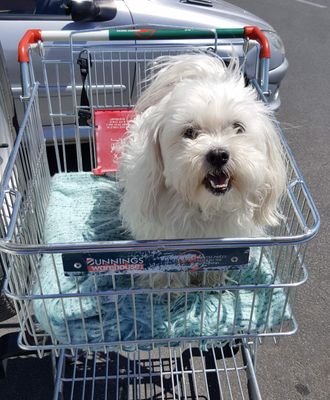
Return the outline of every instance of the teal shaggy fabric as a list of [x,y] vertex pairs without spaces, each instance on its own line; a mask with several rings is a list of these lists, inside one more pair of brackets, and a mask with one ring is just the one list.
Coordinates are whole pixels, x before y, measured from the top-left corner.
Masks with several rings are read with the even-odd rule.
[[[125,341],[129,340],[232,335],[236,333],[260,332],[278,325],[284,319],[290,318],[290,310],[286,300],[284,289],[229,290],[185,293],[170,297],[166,294],[138,294],[134,296],[128,291],[123,295],[117,295],[116,290],[131,288],[131,275],[88,275],[76,277],[64,276],[61,254],[44,254],[41,259],[33,291],[33,295],[43,295],[38,299],[33,300],[33,310],[41,328],[62,344],[110,343],[119,340]],[[121,227],[118,214],[119,200],[117,185],[114,180],[104,177],[95,177],[90,173],[70,173],[55,175],[52,179],[51,194],[45,222],[44,239],[46,243],[68,243],[92,241],[124,240],[130,237]],[[227,276],[228,284],[255,285],[257,275],[259,284],[279,283],[274,279],[272,264],[267,257],[263,256],[259,267],[260,249],[251,247],[249,265],[241,270],[230,270]],[[77,292],[83,296],[73,297]],[[59,293],[65,296],[61,300]]]

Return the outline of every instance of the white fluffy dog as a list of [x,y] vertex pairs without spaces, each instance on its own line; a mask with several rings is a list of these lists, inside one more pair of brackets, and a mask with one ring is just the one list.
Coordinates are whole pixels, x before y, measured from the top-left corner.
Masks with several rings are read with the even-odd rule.
[[277,225],[280,216],[276,207],[286,185],[286,174],[281,145],[269,110],[257,97],[255,89],[246,86],[237,61],[228,67],[217,57],[206,54],[194,54],[163,57],[156,60],[153,67],[153,74],[148,87],[138,101],[135,108],[136,116],[130,124],[127,135],[120,147],[118,177],[123,191],[121,214],[124,225],[137,240],[194,238],[245,237],[263,236],[267,226]]

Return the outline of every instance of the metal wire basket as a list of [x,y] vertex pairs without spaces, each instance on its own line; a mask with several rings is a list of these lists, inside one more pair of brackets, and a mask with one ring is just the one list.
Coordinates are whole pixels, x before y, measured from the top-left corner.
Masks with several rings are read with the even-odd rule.
[[[124,349],[135,350],[198,341],[212,347],[214,342],[279,335],[289,335],[298,330],[293,311],[296,288],[306,281],[305,253],[307,242],[315,236],[319,227],[319,217],[313,201],[280,128],[278,130],[286,157],[288,176],[287,191],[280,206],[284,219],[267,236],[256,238],[220,238],[197,240],[146,241],[140,242],[134,240],[45,242],[48,204],[52,195],[52,172],[65,175],[74,170],[78,172],[89,171],[97,167],[97,148],[94,135],[96,110],[132,108],[143,87],[148,64],[158,55],[212,51],[228,60],[233,49],[245,67],[246,75],[255,86],[262,98],[266,101],[268,86],[268,66],[267,43],[258,39],[253,28],[243,30],[175,31],[161,29],[158,37],[155,30],[124,30],[96,31],[79,33],[30,31],[22,42],[21,64],[26,105],[25,115],[1,187],[0,195],[1,213],[1,250],[7,276],[5,292],[14,302],[21,329],[20,344],[24,349],[37,349],[41,356],[45,350],[71,349],[108,350]],[[226,262],[218,271],[220,278],[227,266],[237,271],[235,280],[215,287],[210,286],[173,288],[137,287],[135,282],[140,270],[125,270],[126,287],[121,285],[122,274],[109,270],[107,276],[108,285],[104,287],[105,274],[92,273],[84,276],[74,273],[68,278],[72,284],[69,292],[64,289],[61,270],[68,259],[74,267],[86,261],[86,257],[124,257],[143,254],[145,262],[156,254],[176,260],[186,252],[195,255],[197,251],[205,257],[225,258]],[[173,317],[173,305],[177,296],[181,296],[183,311],[187,311],[191,295],[198,296],[200,312],[197,332],[193,334],[186,327],[190,317],[187,312],[183,319],[183,328],[179,337],[169,328],[157,337],[157,321],[153,315],[160,298],[165,299],[164,319],[169,323]],[[236,269],[233,264],[248,264],[238,258],[251,254],[255,260],[255,274],[252,281],[244,281],[244,268]],[[212,294],[214,302],[215,329],[205,333],[205,321],[208,317],[206,300]],[[130,305],[131,330],[128,336],[122,330],[122,310],[120,306],[126,300]],[[40,270],[45,259],[54,283],[51,291],[47,291]],[[150,329],[141,335],[141,310],[137,306],[142,297],[146,308],[143,313],[149,317]],[[222,325],[226,297],[229,292],[233,316]],[[93,327],[97,332],[97,339],[90,335],[90,316],[86,311],[86,303],[93,301]],[[74,304],[78,307],[77,318],[78,324],[72,327],[67,304]],[[250,295],[243,327],[240,307],[242,295]],[[113,334],[108,336],[105,307],[110,307],[115,328],[111,327]],[[273,304],[279,292],[282,300],[275,323],[273,319]],[[255,322],[260,293],[265,301],[261,319]],[[83,54],[88,74],[83,76],[77,61]],[[262,265],[268,264],[270,281],[261,280]],[[50,309],[56,301],[61,318],[55,321]],[[36,305],[42,310],[43,325],[36,313]],[[88,275],[89,289],[85,290],[82,282]],[[34,47],[33,61],[28,47],[33,41]],[[110,37],[120,42],[101,43]],[[82,96],[88,96],[88,102],[82,100]],[[56,330],[61,324],[61,336]],[[79,330],[80,334],[75,337],[74,330]],[[79,204],[74,212],[79,213]]]

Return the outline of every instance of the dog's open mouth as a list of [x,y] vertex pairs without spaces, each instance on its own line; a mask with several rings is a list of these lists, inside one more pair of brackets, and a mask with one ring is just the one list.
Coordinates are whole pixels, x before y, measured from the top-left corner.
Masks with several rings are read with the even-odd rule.
[[214,171],[209,173],[204,177],[203,183],[207,190],[209,190],[212,194],[216,195],[220,195],[225,193],[230,189],[231,185],[230,177],[224,172],[222,171]]

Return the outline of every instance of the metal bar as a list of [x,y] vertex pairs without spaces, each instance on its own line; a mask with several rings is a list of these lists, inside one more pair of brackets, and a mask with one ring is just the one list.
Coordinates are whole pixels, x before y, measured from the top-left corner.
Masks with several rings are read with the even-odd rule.
[[[111,341],[111,346],[133,346],[135,349],[137,346],[150,345],[156,346],[161,345],[162,347],[168,344],[173,344],[177,345],[180,343],[191,343],[197,340],[201,342],[206,341],[226,341],[236,339],[256,338],[267,337],[279,337],[290,336],[297,332],[298,325],[294,317],[292,316],[290,331],[282,332],[274,331],[276,332],[267,332],[255,333],[251,332],[243,334],[238,333],[223,335],[213,335],[201,336],[197,338],[192,336],[188,336],[177,338],[169,337],[171,338],[157,338],[133,340]],[[62,344],[58,343],[54,344],[42,344],[42,350],[67,349],[80,349],[88,346],[90,349],[95,350],[105,346],[109,346],[109,342],[105,342],[91,343],[87,341],[76,344],[71,343],[69,344]],[[30,344],[30,342],[24,338],[24,334],[20,332],[19,339],[19,344],[22,349],[29,350],[34,350],[36,346],[36,343]],[[22,323],[22,331],[26,326]],[[42,334],[43,338],[46,335]]]
[[191,370],[192,374],[193,389],[195,393],[195,396],[199,397],[198,394],[198,389],[196,376],[196,372],[194,362],[194,358],[192,350],[192,346],[190,342],[189,346],[189,350],[191,366]]
[[[170,367],[170,372],[171,382],[172,388],[173,400],[176,400],[177,398],[175,388],[176,387],[175,380],[175,374],[173,369],[172,356],[172,350],[170,346],[168,346],[169,355],[170,363],[169,361]],[[180,399],[180,395],[178,395],[178,399]]]
[[223,39],[232,38],[244,38],[245,36],[244,28],[204,29],[194,29],[190,28],[178,29],[162,29],[146,28],[144,29],[118,29],[100,30],[94,31],[90,30],[82,31],[46,31],[48,30],[41,31],[41,39],[46,42],[62,41],[70,39],[74,41],[95,41],[114,40],[118,41],[133,40],[158,40],[191,39],[199,39],[214,38],[214,30],[218,37]]
[[234,400],[231,386],[229,378],[228,370],[226,360],[226,358],[224,354],[223,349],[224,348],[220,347],[222,357],[224,366],[225,378],[226,378],[227,386],[230,397],[231,400]]
[[6,240],[10,241],[13,237],[16,226],[16,221],[18,216],[21,200],[21,194],[18,192],[11,191],[10,193],[15,197],[15,201],[11,215],[11,216],[7,229]]
[[271,246],[306,243],[316,235],[320,225],[318,220],[313,228],[304,234],[289,236],[271,237],[249,238],[235,238],[188,240],[160,240],[142,241],[140,242],[131,240],[100,242],[68,243],[50,243],[46,245],[40,244],[26,244],[22,245],[18,243],[8,242],[0,239],[0,248],[5,252],[13,254],[57,253],[89,253],[101,251],[129,251],[133,250],[137,251],[158,250],[179,250],[200,249],[198,250],[217,248],[231,248],[248,247]]
[[255,372],[253,363],[251,355],[249,350],[246,344],[241,346],[242,351],[245,363],[246,363],[249,382],[249,385],[252,393],[251,394],[251,400],[262,400],[262,399]]
[[23,98],[29,98],[31,94],[30,91],[31,85],[29,69],[28,63],[24,62],[23,61],[20,65],[20,69],[22,86],[22,92]]
[[63,371],[65,364],[65,350],[61,350],[57,365],[56,373],[56,377],[54,385],[54,395],[53,400],[61,400],[63,396],[63,383],[61,378],[62,378]]
[[[146,295],[155,294],[163,294],[172,295],[182,293],[182,288],[146,288],[132,289],[128,292],[124,289],[117,289],[114,293],[112,289],[108,289],[101,292],[92,292],[79,293],[81,292],[74,293],[50,294],[36,295],[38,294],[30,295],[22,295],[13,293],[4,285],[4,292],[9,297],[16,300],[21,300],[25,299],[27,300],[50,299],[57,299],[58,297],[67,298],[80,298],[88,296],[97,296],[104,297],[111,296],[115,298],[128,294],[132,295],[134,289],[134,295],[142,294]],[[238,291],[242,290],[265,289],[287,288],[298,287],[308,279],[304,276],[302,282],[269,284],[253,284],[217,286],[212,287],[212,289],[208,287],[199,287],[197,292],[209,292],[211,290],[215,292],[223,290]],[[190,293],[196,292],[196,288],[192,287],[184,288],[184,290]]]
[[246,399],[245,398],[243,389],[242,384],[239,373],[239,368],[237,364],[237,361],[235,355],[233,351],[233,347],[232,346],[233,344],[230,345],[231,357],[233,361],[234,365],[234,367],[235,371],[237,380],[238,382],[240,393],[242,397],[242,400]]

